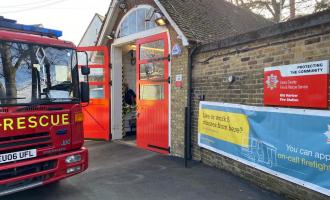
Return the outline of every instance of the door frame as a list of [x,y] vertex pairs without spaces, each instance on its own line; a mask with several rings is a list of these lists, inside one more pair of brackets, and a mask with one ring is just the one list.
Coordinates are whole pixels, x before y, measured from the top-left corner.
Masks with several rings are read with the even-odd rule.
[[[112,138],[115,140],[122,139],[122,97],[115,94],[122,94],[122,73],[123,75],[122,68],[122,47],[125,45],[136,42],[136,40],[140,39],[165,32],[167,34],[168,40],[169,53],[171,56],[171,51],[172,47],[170,33],[169,35],[169,30],[165,27],[156,27],[156,28],[127,36],[121,38],[115,39],[111,45],[110,51],[111,53],[111,63],[112,67],[111,72],[112,70],[111,77],[112,82],[111,91],[112,100],[111,107],[111,128]],[[169,107],[168,112],[168,141],[169,147],[171,147],[171,137],[172,133],[171,128],[171,84],[169,85],[168,104]],[[168,64],[168,71],[170,78],[171,76],[172,60],[170,60]]]

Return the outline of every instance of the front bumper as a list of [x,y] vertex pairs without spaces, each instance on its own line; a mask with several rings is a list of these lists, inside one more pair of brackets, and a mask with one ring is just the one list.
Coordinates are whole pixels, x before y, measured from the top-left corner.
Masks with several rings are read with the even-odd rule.
[[[58,155],[41,158],[38,158],[17,163],[8,164],[6,165],[0,166],[0,196],[2,196],[21,191],[43,185],[53,182],[75,175],[84,171],[88,168],[88,152],[86,148],[82,148],[78,150]],[[76,155],[81,154],[81,161],[69,164],[65,162],[66,157],[72,155]],[[67,173],[67,168],[74,168],[79,169],[71,173]]]

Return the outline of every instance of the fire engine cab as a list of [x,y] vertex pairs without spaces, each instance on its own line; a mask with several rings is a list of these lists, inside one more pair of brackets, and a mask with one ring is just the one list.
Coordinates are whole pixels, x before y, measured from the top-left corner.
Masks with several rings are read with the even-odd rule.
[[[88,151],[83,146],[83,122],[82,103],[89,103],[89,90],[88,81],[89,67],[78,65],[76,48],[73,43],[57,39],[62,35],[61,31],[48,29],[36,26],[19,24],[15,21],[0,17],[0,196],[28,189],[57,181],[77,174],[87,169],[88,165]],[[80,82],[79,77],[85,79]]]

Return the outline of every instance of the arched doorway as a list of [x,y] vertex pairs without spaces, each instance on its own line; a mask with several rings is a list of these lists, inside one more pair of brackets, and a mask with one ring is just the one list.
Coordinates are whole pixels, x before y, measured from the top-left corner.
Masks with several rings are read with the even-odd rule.
[[[151,11],[154,10],[151,6],[145,5],[141,5],[130,10],[122,19],[118,26],[114,40],[111,46],[112,68],[112,120],[112,132],[115,139],[119,139],[123,136],[127,123],[125,117],[127,113],[123,108],[123,98],[119,98],[118,94],[123,93],[123,83],[128,83],[128,87],[136,92],[136,110],[132,109],[136,114],[136,124],[137,146],[146,149],[162,153],[169,153],[169,108],[168,110],[170,88],[168,80],[169,72],[168,55],[169,49],[168,31],[165,26],[157,26],[152,19],[146,21],[146,17],[149,16]],[[156,74],[160,75],[158,70],[145,70],[148,68],[158,69],[162,63],[162,75],[155,78]],[[129,72],[130,68],[136,74],[133,78]],[[153,42],[163,43],[157,46]],[[147,55],[151,57],[142,58]],[[131,59],[128,63],[126,59]],[[151,118],[150,113],[154,114]],[[163,131],[159,132],[160,128]]]

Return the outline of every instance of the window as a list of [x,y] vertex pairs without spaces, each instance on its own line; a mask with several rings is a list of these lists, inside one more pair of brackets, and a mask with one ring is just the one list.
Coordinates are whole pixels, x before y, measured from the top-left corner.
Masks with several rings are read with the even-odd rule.
[[103,82],[104,80],[104,69],[102,68],[90,68],[89,81],[92,82]]
[[142,85],[140,88],[140,99],[143,100],[160,100],[164,99],[164,90],[163,85]]
[[164,42],[163,40],[160,40],[152,42],[143,44],[142,44],[140,48],[140,59],[143,60],[156,59],[163,58],[164,56]]
[[164,62],[149,62],[151,63],[141,64],[140,67],[140,80],[153,80],[164,79]]
[[59,101],[68,102],[77,100],[79,96],[78,91],[78,80],[76,64],[76,53],[73,49],[69,49],[33,44],[29,44],[18,42],[0,41],[0,105],[8,105],[27,104],[39,102],[53,103]]
[[150,21],[146,21],[147,16],[150,12],[152,10],[151,7],[147,8],[148,7],[142,7],[134,10],[124,17],[124,19],[121,23],[118,35],[118,37],[123,37],[132,34],[140,32],[154,28],[157,26],[154,21],[155,16],[153,15]]
[[103,99],[104,97],[104,87],[101,85],[90,85],[90,98],[93,99]]

